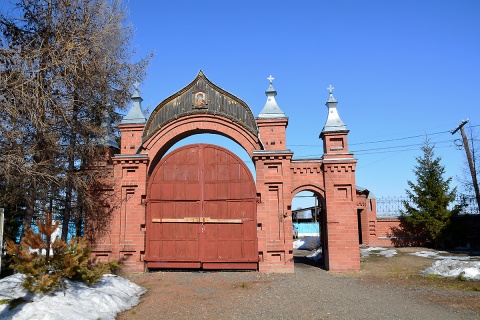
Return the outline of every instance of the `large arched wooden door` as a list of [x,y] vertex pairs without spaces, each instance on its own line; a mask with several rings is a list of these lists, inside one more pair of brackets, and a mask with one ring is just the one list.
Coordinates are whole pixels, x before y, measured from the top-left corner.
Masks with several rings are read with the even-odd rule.
[[258,269],[256,209],[256,196],[255,185],[251,174],[247,167],[236,155],[218,145],[196,144],[182,147],[165,156],[156,167],[149,181],[147,195],[146,260],[148,268],[192,268],[215,269]]

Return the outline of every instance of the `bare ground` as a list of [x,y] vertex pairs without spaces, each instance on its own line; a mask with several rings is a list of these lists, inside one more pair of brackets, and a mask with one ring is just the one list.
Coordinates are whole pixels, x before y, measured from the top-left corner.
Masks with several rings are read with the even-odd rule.
[[338,274],[325,271],[305,258],[306,251],[295,251],[295,274],[264,274],[256,272],[210,272],[192,271],[152,272],[140,274],[122,275],[149,290],[142,297],[139,305],[118,316],[119,320],[134,319],[331,319],[480,319],[480,282],[470,282],[457,279],[446,279],[420,276],[419,271],[431,265],[434,260],[408,255],[409,252],[424,250],[423,248],[400,248],[396,256],[389,258],[373,255],[363,261],[361,271]]

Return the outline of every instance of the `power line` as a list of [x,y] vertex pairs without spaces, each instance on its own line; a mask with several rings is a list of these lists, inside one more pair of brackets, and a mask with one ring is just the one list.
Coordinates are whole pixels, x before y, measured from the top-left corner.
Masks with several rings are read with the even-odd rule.
[[[398,148],[411,147],[416,146],[420,146],[424,144],[422,143],[418,143],[414,144],[404,145],[397,146],[383,147],[375,148],[360,150],[350,151],[353,153],[357,153],[367,151],[378,150],[382,150]],[[433,144],[438,143],[450,143],[453,141],[449,140],[444,140],[446,141],[442,141],[432,142]]]
[[[367,144],[380,143],[398,141],[407,140],[421,137],[438,135],[440,134],[451,133],[449,132],[451,131],[447,130],[446,131],[442,131],[431,133],[427,133],[419,135],[410,136],[392,139],[379,140],[375,140],[363,142],[353,143],[349,143],[349,146],[353,146]],[[323,149],[323,145],[321,144],[310,145],[306,144],[290,144],[287,146],[292,147],[322,147]],[[468,127],[479,127],[480,125],[471,125]]]
[[[420,147],[424,143],[415,143],[411,144],[407,144],[398,146],[381,147],[365,149],[355,150],[351,150],[352,153],[356,155],[366,155],[384,153],[394,153],[398,154],[409,151],[418,150],[419,145]],[[428,133],[420,135],[409,136],[395,139],[376,140],[359,143],[349,143],[349,146],[355,145],[359,145],[390,142],[398,141],[402,141],[421,137],[438,135],[447,133],[450,134],[450,131],[438,131],[440,132]],[[456,147],[452,144],[453,140],[443,140],[441,141],[432,141],[436,149],[443,148]],[[324,155],[323,151],[322,153],[318,153],[305,155],[295,155],[295,158],[309,158],[320,157]],[[293,144],[289,144],[288,147],[314,147],[323,148],[323,145]],[[479,127],[480,125],[471,125],[468,127]],[[447,143],[449,144],[444,146],[436,144],[443,144]],[[252,162],[247,160],[246,162]]]
[[[390,150],[380,152],[383,153],[387,153],[396,152],[401,153],[407,151],[417,151],[419,150],[418,147],[416,148],[412,148],[400,150]],[[356,155],[364,155],[375,154],[379,154],[379,152],[367,152],[365,153],[353,153]],[[441,146],[435,146],[435,149],[437,149],[454,147],[456,146],[449,144],[451,145]]]
[[[359,155],[376,154],[380,153],[401,152],[416,150],[419,150],[418,147],[424,144],[422,143],[412,144],[399,146],[383,147],[377,148],[373,148],[361,150],[354,150],[350,152],[355,155]],[[452,147],[452,141],[444,141],[434,142],[436,149],[443,148]],[[319,153],[317,154],[302,155],[300,156],[305,158],[322,156],[324,153]],[[451,143],[445,146],[439,146],[435,143]],[[400,149],[405,148],[407,149]]]
[[431,133],[427,133],[420,135],[411,136],[402,138],[390,139],[384,140],[370,141],[359,143],[351,143],[348,145],[358,145],[376,143],[380,143],[396,141],[401,141],[416,138],[428,136],[438,135],[439,134],[450,133],[450,131],[443,131],[441,132]]
[[[352,151],[352,153],[356,156],[361,156],[371,154],[380,154],[396,152],[396,154],[399,154],[403,152],[410,151],[419,151],[418,147],[414,148],[410,148],[401,150],[383,150],[380,152],[375,151],[371,152],[364,152]],[[324,155],[322,154],[324,153],[318,153],[316,154],[309,154],[300,156],[298,157],[305,158],[318,158]],[[443,146],[435,146],[435,149],[449,148],[454,146],[450,144],[451,145]],[[370,149],[373,150],[377,150],[375,149]],[[298,159],[300,158],[296,158],[294,159]]]

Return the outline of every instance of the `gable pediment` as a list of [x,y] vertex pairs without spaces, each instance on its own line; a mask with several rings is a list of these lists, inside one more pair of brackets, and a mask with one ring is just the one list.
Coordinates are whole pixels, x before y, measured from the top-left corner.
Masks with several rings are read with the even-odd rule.
[[195,79],[185,87],[160,103],[151,114],[146,124],[143,134],[143,141],[147,140],[158,130],[167,124],[180,118],[197,114],[201,115],[208,114],[226,118],[234,122],[243,127],[255,136],[258,136],[258,128],[253,114],[247,104],[239,98],[215,85],[200,71]]

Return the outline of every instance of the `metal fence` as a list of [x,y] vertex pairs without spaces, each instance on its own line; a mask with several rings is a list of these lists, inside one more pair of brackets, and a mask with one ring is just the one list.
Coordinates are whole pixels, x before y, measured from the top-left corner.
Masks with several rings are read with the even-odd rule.
[[[405,210],[404,201],[407,201],[410,205],[414,206],[414,203],[407,197],[387,197],[385,198],[377,198],[377,216],[382,217],[395,217],[401,215],[401,210]],[[480,214],[476,201],[475,197],[470,196],[460,195],[456,199],[452,206],[457,205],[464,204],[464,207],[462,209],[462,214]]]

